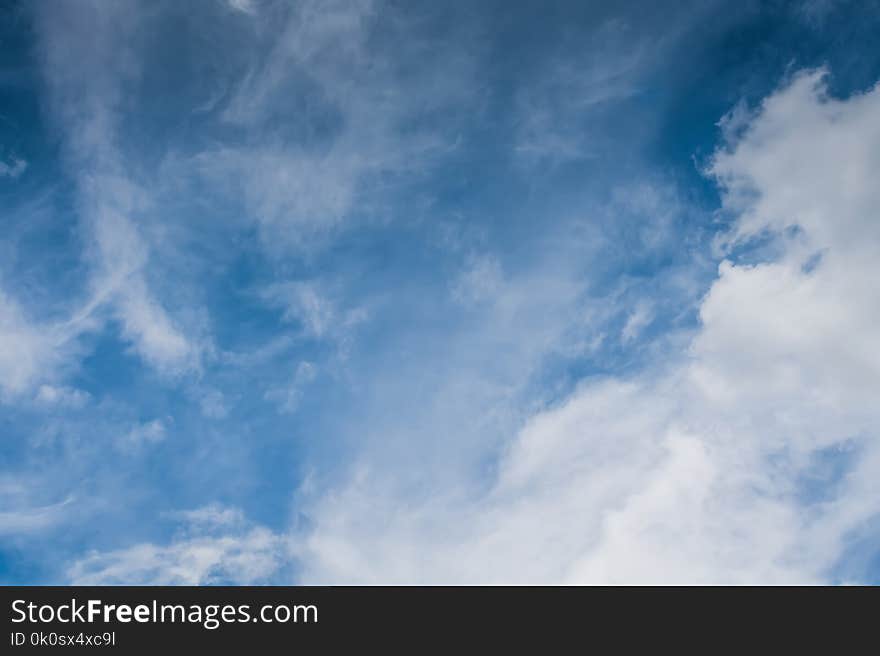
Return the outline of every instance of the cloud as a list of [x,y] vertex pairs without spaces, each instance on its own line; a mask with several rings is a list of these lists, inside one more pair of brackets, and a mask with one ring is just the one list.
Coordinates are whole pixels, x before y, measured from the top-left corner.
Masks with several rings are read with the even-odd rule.
[[631,342],[638,337],[642,330],[650,324],[653,318],[652,310],[649,303],[645,301],[637,302],[635,307],[628,316],[621,332],[621,340],[625,343]]
[[338,323],[338,312],[336,306],[315,283],[299,282],[273,283],[261,292],[262,297],[269,305],[283,308],[282,319],[286,321],[295,321],[301,324],[304,334],[316,338],[323,338],[328,331],[334,330]]
[[234,10],[243,13],[252,15],[257,12],[254,0],[227,0],[228,6]]
[[706,328],[692,347],[705,366],[697,370],[720,395],[726,393],[705,369],[730,384],[744,377],[751,385],[737,385],[733,395],[756,400],[809,394],[830,411],[835,404],[849,412],[870,398],[880,367],[880,336],[873,327],[880,318],[880,306],[871,300],[880,227],[875,219],[880,196],[873,182],[878,166],[875,147],[880,141],[880,128],[872,118],[880,106],[878,88],[841,100],[828,97],[825,86],[826,73],[821,70],[798,74],[784,92],[767,99],[742,139],[716,157],[709,171],[723,184],[725,208],[740,217],[727,242],[734,246],[768,231],[784,235],[785,252],[777,261],[751,266],[722,262],[719,279],[704,302],[701,312]]
[[295,412],[299,406],[303,393],[303,388],[316,379],[318,372],[316,366],[309,362],[300,362],[297,366],[292,379],[286,386],[272,388],[264,394],[266,399],[277,403],[281,412],[288,414]]
[[[880,512],[873,483],[880,474],[878,395],[880,391],[876,252],[880,242],[877,214],[880,140],[880,88],[839,100],[828,97],[822,70],[797,75],[758,108],[736,140],[719,149],[707,172],[722,186],[725,210],[734,216],[732,231],[721,243],[731,249],[700,308],[701,326],[685,354],[626,379],[607,377],[585,382],[566,401],[531,418],[500,457],[494,484],[483,493],[452,482],[420,502],[392,473],[365,462],[347,484],[312,501],[313,529],[298,536],[297,552],[305,583],[349,582],[804,583],[838,581],[840,558],[871,545],[869,521]],[[753,264],[738,263],[735,257],[753,237],[769,235],[778,243],[780,256]]]
[[155,299],[148,293],[142,280],[136,279],[129,282],[118,302],[119,315],[123,328],[123,334],[133,342],[136,350],[144,360],[161,371],[175,373],[190,371],[198,366],[198,350],[182,333]]
[[136,425],[125,435],[119,440],[118,444],[125,449],[136,449],[145,445],[154,444],[165,440],[167,436],[167,429],[164,421],[160,419],[155,419],[148,422]]
[[21,392],[40,376],[45,375],[55,362],[56,355],[50,334],[43,328],[28,321],[19,305],[0,289],[0,391],[5,396]]
[[179,514],[187,527],[185,535],[165,546],[143,543],[119,550],[104,552],[94,552],[73,563],[67,573],[70,583],[76,585],[203,585],[218,584],[251,585],[263,583],[284,566],[285,544],[282,538],[264,527],[252,525],[244,521],[239,509],[211,506]]
[[150,195],[134,175],[121,146],[120,128],[127,100],[126,89],[140,73],[137,61],[138,21],[142,17],[136,7],[61,3],[49,9],[42,4],[35,7],[37,31],[40,38],[43,76],[47,85],[50,109],[62,132],[69,171],[78,188],[80,221],[88,238],[86,251],[93,268],[90,299],[84,305],[79,317],[103,316],[99,311],[107,306],[122,325],[122,335],[140,356],[164,373],[178,374],[197,368],[201,348],[185,335],[151,288],[148,273],[151,249],[141,226],[150,218]]
[[348,307],[338,297],[337,286],[321,280],[289,281],[272,283],[261,290],[259,296],[266,305],[282,310],[282,321],[298,325],[300,337],[327,341],[336,345],[338,357],[344,359],[351,345],[358,327],[369,318],[369,311],[363,306]]
[[[537,26],[532,9],[514,10],[502,27],[480,6],[447,11],[366,1],[276,3],[255,1],[145,7],[138,3],[43,3],[30,6],[42,83],[21,85],[25,106],[45,106],[58,144],[38,170],[66,172],[43,197],[48,230],[34,228],[28,202],[4,264],[0,311],[0,387],[3,421],[14,434],[12,466],[32,477],[5,522],[46,527],[76,509],[46,510],[76,489],[81,527],[108,517],[119,530],[47,540],[36,562],[70,562],[71,580],[169,582],[278,581],[293,571],[309,582],[836,581],[838,555],[869,552],[876,474],[877,318],[871,283],[876,277],[876,91],[830,99],[820,72],[796,76],[758,107],[742,102],[718,124],[724,143],[705,167],[725,201],[716,223],[675,189],[694,172],[677,170],[681,149],[700,139],[730,90],[755,87],[729,64],[704,86],[717,60],[690,67],[683,59],[709,50],[700,29],[661,54],[667,34],[694,26],[693,13],[583,7]],[[309,520],[285,533],[252,524],[239,509],[214,504],[168,514],[155,506],[176,498],[237,500],[272,515],[291,505]],[[752,24],[749,12],[714,22],[716,39]],[[42,178],[13,185],[14,158],[0,172],[15,201]],[[157,465],[120,471],[112,447]],[[314,486],[290,499],[292,480],[314,465]],[[145,514],[180,521],[171,538],[142,520]],[[643,169],[660,157],[665,182]],[[730,225],[728,230],[709,248],[706,232]],[[708,204],[714,196],[697,184],[687,188]],[[296,463],[294,470],[270,466],[280,458]]]
[[80,408],[90,401],[91,395],[84,391],[66,386],[55,386],[44,384],[39,387],[35,400],[38,404],[67,407],[70,408]]
[[[75,206],[89,279],[69,326],[71,341],[88,332],[115,330],[135,355],[168,378],[200,374],[212,351],[207,319],[199,313],[206,284],[191,274],[199,265],[183,238],[199,244],[204,238],[173,214],[182,196],[202,198],[201,185],[212,184],[223,215],[233,206],[247,225],[258,224],[266,250],[275,254],[319,240],[349,220],[387,220],[398,180],[413,179],[453,147],[455,120],[419,122],[420,115],[445,109],[461,114],[470,91],[471,73],[465,47],[456,47],[443,56],[409,36],[411,16],[394,14],[392,20],[379,20],[380,11],[373,2],[298,3],[285,6],[236,2],[229,7],[252,15],[245,18],[188,11],[183,27],[204,18],[229,28],[222,38],[244,40],[221,48],[236,53],[213,82],[211,106],[200,119],[202,140],[180,140],[166,150],[142,136],[159,127],[138,112],[153,101],[144,95],[157,71],[148,43],[163,27],[166,12],[152,12],[132,3],[107,8],[98,3],[32,6],[46,106],[61,136],[63,163],[75,187]],[[328,330],[314,307],[307,330]],[[208,48],[190,54],[215,63],[215,50]],[[177,257],[180,271],[168,271],[168,260]],[[380,30],[395,46],[372,37]],[[344,323],[359,321],[355,314],[337,318]],[[410,58],[401,54],[406,48],[415,49]],[[345,338],[335,337],[344,351]]]
[[199,402],[201,411],[204,416],[213,419],[222,419],[226,417],[229,411],[229,405],[226,398],[223,393],[218,390],[209,390],[200,395]]
[[[306,1],[287,6],[280,14],[262,18],[271,37],[268,51],[255,46],[246,72],[232,84],[219,116],[224,125],[241,131],[245,138],[209,148],[179,163],[219,187],[234,191],[230,199],[242,204],[247,217],[259,226],[264,246],[271,254],[288,253],[293,249],[311,251],[330,234],[355,221],[386,220],[393,204],[389,202],[407,181],[415,178],[454,149],[456,119],[472,101],[472,66],[463,40],[450,50],[442,37],[420,35],[438,47],[429,49],[411,35],[419,21],[371,0]],[[445,110],[445,121],[423,121],[421,117]]]
[[61,502],[43,506],[35,506],[0,511],[0,535],[16,537],[32,533],[36,533],[48,530],[63,522],[68,518],[69,506],[74,499],[70,498]]
[[14,180],[21,176],[26,170],[28,165],[27,162],[19,158],[12,157],[9,163],[0,161],[0,178],[8,177]]
[[241,509],[227,507],[217,504],[212,504],[195,509],[168,513],[172,517],[177,519],[197,530],[216,529],[240,525],[245,522],[245,517]]
[[[0,288],[0,400],[10,401],[19,399],[41,382],[48,383],[58,378],[80,351],[78,340],[82,332],[92,327],[92,322],[87,319],[71,319],[49,322],[36,321],[25,310],[19,302]],[[77,391],[46,384],[46,390],[38,393],[37,400],[42,402],[51,400],[76,405],[84,398],[76,399]]]
[[646,45],[639,38],[628,33],[628,27],[620,21],[611,20],[601,24],[586,40],[581,34],[574,43],[563,41],[555,58],[543,66],[532,82],[519,89],[516,96],[516,126],[514,150],[521,161],[531,164],[553,164],[596,156],[596,134],[590,120],[609,106],[617,107],[621,101],[639,93],[640,77],[644,73]]
[[499,261],[493,256],[474,256],[463,271],[459,274],[452,286],[451,293],[454,300],[465,305],[487,301],[497,295],[503,284],[503,274]]

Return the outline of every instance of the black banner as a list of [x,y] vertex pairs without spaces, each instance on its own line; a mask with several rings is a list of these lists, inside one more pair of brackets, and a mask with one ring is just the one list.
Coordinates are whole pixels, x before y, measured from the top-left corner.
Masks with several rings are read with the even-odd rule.
[[788,647],[798,642],[839,651],[866,638],[872,646],[880,593],[874,588],[725,588],[459,587],[2,587],[5,629],[3,652],[101,650],[123,653],[156,653],[160,650],[224,650],[375,649],[390,648],[419,652],[431,649],[467,651],[476,646],[530,648],[544,652],[671,647],[690,645],[711,649],[735,646],[742,649]]

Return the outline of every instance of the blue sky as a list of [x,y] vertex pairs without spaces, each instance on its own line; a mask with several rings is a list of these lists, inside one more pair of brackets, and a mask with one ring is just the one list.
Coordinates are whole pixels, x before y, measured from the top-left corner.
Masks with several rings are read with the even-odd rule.
[[262,0],[139,2],[5,2],[0,15],[0,577],[3,583],[302,583],[879,582],[880,438],[877,277],[880,127],[880,3],[825,0],[794,2],[289,2]]

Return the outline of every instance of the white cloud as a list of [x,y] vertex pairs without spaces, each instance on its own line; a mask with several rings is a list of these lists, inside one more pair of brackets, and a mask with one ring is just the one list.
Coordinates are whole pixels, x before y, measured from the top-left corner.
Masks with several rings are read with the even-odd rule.
[[197,157],[196,164],[203,174],[218,185],[233,184],[241,187],[247,209],[261,227],[266,238],[267,247],[276,248],[280,245],[298,245],[305,243],[341,222],[355,202],[360,175],[365,175],[369,166],[363,163],[357,154],[334,150],[327,154],[315,155],[290,149],[273,150],[269,145],[263,148],[243,149],[222,149]]
[[36,403],[47,405],[53,405],[71,408],[79,408],[88,403],[90,396],[87,392],[77,389],[65,386],[56,386],[45,384],[39,387],[35,399]]
[[215,506],[207,507],[178,514],[188,526],[184,534],[165,546],[148,543],[143,543],[115,551],[94,552],[72,564],[67,571],[69,582],[76,585],[112,585],[116,584],[165,585],[189,585],[226,584],[251,585],[265,582],[284,565],[286,545],[284,539],[266,528],[247,523],[238,509]]
[[515,102],[517,120],[514,150],[522,160],[531,164],[550,164],[594,156],[596,134],[591,128],[589,119],[611,103],[635,95],[639,90],[639,77],[644,71],[646,51],[656,52],[657,44],[649,48],[636,37],[628,33],[627,26],[617,21],[609,21],[599,26],[587,39],[580,37],[573,43],[561,43],[559,56],[541,69],[533,82],[518,91]]
[[62,4],[49,10],[43,7],[35,8],[41,47],[41,63],[53,115],[62,129],[68,164],[79,191],[79,214],[87,241],[87,256],[93,268],[91,297],[79,315],[80,319],[96,315],[99,309],[108,305],[121,324],[123,336],[140,356],[163,372],[176,374],[197,368],[201,349],[185,335],[151,287],[147,273],[152,248],[139,225],[151,217],[147,189],[136,180],[120,149],[119,128],[126,99],[123,87],[139,76],[135,38],[140,15],[136,8],[85,3],[77,6]]
[[[25,310],[18,301],[7,294],[0,287],[0,400],[7,401],[18,399],[24,394],[32,392],[37,385],[56,380],[78,352],[77,339],[83,331],[91,328],[92,322],[86,318],[54,322],[35,321]],[[57,402],[77,407],[86,399],[74,390],[63,387],[56,388],[48,384],[37,393],[37,402]]]
[[[766,100],[734,141],[718,153],[709,171],[722,184],[726,209],[738,217],[727,243],[741,244],[753,236],[771,233],[780,244],[781,255],[772,261],[747,266],[726,260],[701,307],[702,327],[678,362],[627,381],[610,378],[586,383],[561,405],[533,416],[503,453],[494,485],[484,494],[448,480],[443,493],[418,502],[400,477],[367,460],[346,485],[314,500],[311,512],[314,529],[298,536],[297,553],[305,582],[541,582],[804,583],[835,580],[834,570],[844,551],[860,548],[851,537],[871,530],[866,522],[880,513],[875,483],[880,473],[880,359],[880,305],[877,300],[880,188],[874,183],[880,175],[880,88],[843,100],[827,98],[821,72],[802,73]],[[835,454],[852,454],[843,475],[834,474],[824,463]]]
[[69,515],[69,506],[74,499],[70,498],[58,503],[41,506],[31,506],[12,509],[11,499],[3,499],[9,505],[6,510],[0,511],[0,535],[19,537],[25,534],[48,530],[63,522]]
[[256,8],[253,0],[227,0],[228,6],[234,10],[243,13],[252,15],[256,13]]
[[0,178],[8,177],[12,179],[16,179],[26,171],[28,165],[26,161],[18,158],[12,158],[9,163],[0,161]]
[[291,381],[285,386],[271,388],[265,395],[266,399],[277,403],[281,412],[286,413],[294,413],[298,408],[302,398],[303,388],[316,379],[318,371],[314,364],[305,361],[299,363]]
[[321,338],[329,331],[334,329],[339,321],[338,312],[335,305],[319,287],[313,283],[296,281],[298,282],[274,283],[262,291],[261,295],[270,305],[283,308],[283,320],[288,321],[295,321],[301,324],[305,335],[316,338]]
[[635,306],[628,316],[621,332],[621,339],[623,343],[628,343],[637,338],[644,328],[648,327],[653,319],[653,311],[650,304],[646,301],[639,301]]
[[208,390],[200,396],[199,403],[202,414],[206,417],[213,419],[222,419],[226,417],[229,411],[227,400],[223,393],[218,390]]
[[300,329],[300,335],[308,338],[333,341],[337,344],[343,357],[354,335],[355,329],[368,318],[368,311],[363,307],[347,307],[337,299],[332,286],[320,281],[290,281],[271,284],[260,291],[260,297],[268,306],[282,309],[282,321],[298,324]]
[[123,326],[123,334],[133,342],[138,353],[143,359],[161,371],[176,373],[197,368],[198,350],[179,329],[161,306],[146,289],[142,280],[136,279],[130,282],[118,301],[119,316]]
[[142,423],[135,426],[117,442],[121,447],[128,449],[136,449],[143,446],[158,443],[165,440],[167,436],[167,429],[164,421],[160,419],[155,419],[148,422]]
[[[270,53],[253,59],[247,72],[232,87],[221,118],[250,135],[245,144],[222,144],[183,162],[217,185],[232,191],[236,201],[242,201],[248,218],[259,226],[265,248],[272,254],[311,245],[351,220],[385,219],[398,180],[416,175],[453,147],[455,119],[475,91],[470,84],[472,72],[464,41],[438,58],[412,37],[410,19],[368,0],[336,0],[322,3],[309,0],[292,5],[283,23],[263,26],[276,33]],[[443,123],[413,130],[414,118],[439,109],[448,110]],[[377,28],[384,34],[381,42],[372,38]],[[418,75],[407,74],[406,67],[417,66]],[[285,115],[282,127],[275,125],[280,114]]]
[[[880,107],[880,91],[875,89],[842,101],[826,97],[823,70],[797,75],[786,90],[769,98],[740,141],[716,157],[710,171],[725,186],[725,206],[740,216],[731,238],[738,243],[769,230],[779,234],[788,230],[784,255],[774,262],[750,267],[722,262],[719,279],[705,300],[701,312],[706,327],[692,347],[700,362],[695,369],[716,392],[752,400],[812,397],[836,423],[871,399],[880,370],[880,335],[875,328],[880,318],[880,305],[875,301],[876,257],[880,226],[877,220],[880,192],[875,182],[880,161],[877,157],[880,129],[875,117]],[[721,387],[742,379],[752,382],[726,391]]]
[[26,318],[20,306],[0,289],[0,391],[5,396],[16,394],[27,388],[40,376],[46,374],[55,361],[55,352],[51,336],[43,327],[35,325]]
[[503,273],[499,261],[493,256],[486,255],[472,257],[453,283],[451,293],[454,300],[465,305],[490,301],[497,295],[502,288],[504,281]]
[[193,510],[172,512],[169,516],[179,519],[194,528],[200,530],[219,529],[243,524],[246,520],[243,512],[237,508],[232,508],[216,504],[211,504]]

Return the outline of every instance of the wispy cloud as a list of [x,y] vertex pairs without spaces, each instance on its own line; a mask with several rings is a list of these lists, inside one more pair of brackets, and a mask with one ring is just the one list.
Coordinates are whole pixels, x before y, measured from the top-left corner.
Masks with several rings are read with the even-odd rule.
[[[347,220],[371,218],[390,210],[386,200],[398,183],[427,169],[454,146],[454,121],[419,123],[418,116],[441,110],[458,115],[473,101],[472,68],[467,51],[461,50],[440,58],[421,45],[408,54],[414,43],[406,38],[410,26],[402,15],[388,13],[376,1],[344,1],[328,3],[306,1],[289,6],[280,18],[280,28],[273,32],[271,49],[253,63],[233,89],[221,113],[222,120],[247,134],[243,144],[227,144],[198,153],[189,163],[207,179],[230,186],[243,196],[245,210],[261,228],[265,246],[271,251],[312,246]],[[374,36],[383,33],[381,46]]]
[[45,323],[35,321],[27,315],[19,303],[0,288],[0,399],[18,397],[42,381],[50,381],[56,379],[60,369],[67,364],[79,350],[77,339],[81,330],[89,326],[85,322],[79,326],[72,326],[69,322]]
[[308,362],[299,362],[292,377],[284,386],[274,387],[268,390],[265,395],[266,399],[277,403],[281,412],[290,414],[296,411],[300,403],[305,387],[315,379],[318,373],[315,364]]
[[207,507],[179,514],[182,520],[188,523],[188,535],[167,546],[160,546],[150,543],[137,544],[124,549],[102,553],[93,553],[74,563],[67,572],[70,582],[76,585],[105,585],[122,584],[163,585],[256,584],[265,581],[283,567],[285,551],[284,540],[265,528],[244,523],[238,509]]
[[26,161],[15,157],[6,162],[0,160],[0,178],[7,178],[16,179],[24,173],[28,166]]
[[518,92],[516,100],[517,121],[515,151],[523,161],[539,165],[554,164],[595,156],[597,132],[592,127],[596,114],[638,93],[644,71],[645,57],[651,48],[628,35],[626,24],[612,20],[601,25],[585,39],[581,36],[564,41],[556,58],[538,71],[533,82],[522,87]]
[[164,441],[167,435],[165,423],[160,419],[155,419],[148,422],[140,424],[134,427],[126,434],[120,438],[119,443],[120,447],[127,449],[137,449],[144,446]]
[[[38,11],[38,33],[41,37],[43,72],[50,94],[52,111],[62,129],[68,154],[70,171],[79,188],[79,207],[82,223],[91,238],[89,253],[94,269],[90,299],[79,314],[87,316],[107,305],[121,322],[124,336],[147,362],[166,372],[177,373],[198,367],[199,348],[185,336],[151,289],[146,272],[151,250],[138,224],[149,217],[149,195],[141,184],[131,176],[120,148],[119,130],[124,102],[124,87],[138,77],[133,43],[139,11],[131,7],[61,4]],[[71,51],[82,54],[75,60],[70,57]]]
[[84,406],[90,400],[90,395],[86,392],[77,389],[64,386],[54,386],[45,384],[40,386],[35,397],[35,401],[40,404],[51,405],[58,405],[66,407],[77,408]]
[[66,509],[73,500],[68,499],[51,505],[23,507],[7,510],[0,512],[0,534],[9,537],[13,536],[17,537],[50,529],[64,522]]

